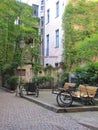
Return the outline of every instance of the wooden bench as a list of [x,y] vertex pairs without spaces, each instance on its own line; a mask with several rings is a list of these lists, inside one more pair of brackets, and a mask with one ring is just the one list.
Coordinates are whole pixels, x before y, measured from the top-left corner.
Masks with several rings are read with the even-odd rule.
[[85,104],[94,104],[94,98],[97,91],[98,87],[86,85],[79,85],[79,86],[76,91],[72,91],[71,96],[72,94],[72,98],[73,97],[79,98],[83,100]]
[[59,88],[59,90],[67,90],[72,91],[76,89],[76,84],[74,83],[65,82],[65,83],[63,88]]
[[56,100],[59,106],[63,107],[65,106],[67,107],[72,105],[73,100],[77,99],[81,99],[79,100],[81,101],[86,105],[92,105],[96,104],[94,102],[94,100],[98,87],[86,85],[78,85],[80,86],[76,88],[76,84],[74,83],[65,83],[63,88],[59,88],[59,93],[57,93]]
[[73,83],[65,82],[64,86],[62,87],[57,87],[52,89],[52,93],[54,94],[58,94],[59,92],[63,90],[67,90],[71,87],[74,89],[76,85],[77,84]]
[[64,87],[65,90],[67,90],[71,88],[73,88],[73,90],[76,86],[76,84],[75,83],[71,83],[65,82]]

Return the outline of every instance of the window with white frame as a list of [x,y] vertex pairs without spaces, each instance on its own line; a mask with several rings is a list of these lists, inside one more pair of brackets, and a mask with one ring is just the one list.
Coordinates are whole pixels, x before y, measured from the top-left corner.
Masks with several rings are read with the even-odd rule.
[[48,8],[47,13],[47,23],[49,23],[50,19],[50,10]]
[[49,56],[49,35],[50,34],[46,35],[46,56]]
[[32,5],[33,9],[33,16],[38,17],[38,14],[39,6],[34,4]]
[[59,46],[59,30],[58,28],[55,32],[55,47],[58,48]]
[[57,1],[56,4],[56,17],[60,16],[59,15],[59,1]]

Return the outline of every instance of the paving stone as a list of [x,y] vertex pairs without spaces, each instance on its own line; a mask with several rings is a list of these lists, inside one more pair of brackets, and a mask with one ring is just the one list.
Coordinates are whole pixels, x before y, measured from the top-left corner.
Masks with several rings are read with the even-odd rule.
[[[15,96],[15,93],[11,93],[0,90],[0,130],[93,130],[92,127],[84,126],[84,124],[79,124],[81,123],[85,123],[82,121],[85,121],[85,115],[86,117],[88,113],[86,114],[85,112],[84,117],[83,115],[81,119],[80,113],[56,113],[46,109],[32,102],[30,102],[22,98]],[[94,121],[95,122],[95,119],[97,120],[98,120],[98,114],[96,111],[96,115],[94,114],[95,117],[93,118],[96,118],[93,120],[92,121],[92,125]],[[87,118],[88,120],[87,124],[89,124],[89,118]],[[98,126],[96,123],[96,128],[98,128]],[[93,117],[93,113],[92,111],[92,116],[90,117]],[[74,118],[74,114],[75,116],[77,118]]]

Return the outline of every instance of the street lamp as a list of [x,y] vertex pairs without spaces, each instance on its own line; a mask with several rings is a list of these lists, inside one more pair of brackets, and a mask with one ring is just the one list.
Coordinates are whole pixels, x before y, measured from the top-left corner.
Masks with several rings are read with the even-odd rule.
[[21,40],[19,46],[21,50],[20,63],[19,67],[20,65],[19,70],[19,80],[16,91],[16,96],[19,96],[17,95],[22,96],[21,93],[22,95],[21,91],[21,87],[22,79],[21,80],[22,72],[22,51],[25,46],[25,44],[24,40]]
[[24,46],[25,48],[25,44],[24,40],[21,40],[20,43],[21,54],[20,61],[20,85],[21,83],[22,78],[21,80],[22,73],[22,53]]
[[22,85],[21,87],[22,80],[22,76],[21,78],[22,74],[22,53],[24,46],[25,48],[25,44],[24,40],[21,40],[20,42],[20,46],[19,44],[21,51],[20,64],[20,68],[19,81],[19,87],[18,85],[19,89],[19,94],[21,97],[21,89]]

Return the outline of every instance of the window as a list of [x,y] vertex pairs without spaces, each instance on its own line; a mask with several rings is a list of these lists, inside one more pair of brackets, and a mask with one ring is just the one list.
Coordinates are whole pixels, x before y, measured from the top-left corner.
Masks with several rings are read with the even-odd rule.
[[41,0],[41,4],[43,5],[44,4],[44,0]]
[[41,29],[41,35],[45,34],[44,33],[44,31],[42,27]]
[[55,32],[55,41],[56,39],[55,43],[55,47],[58,48],[59,46],[59,30],[58,28]]
[[47,13],[47,23],[49,23],[50,17],[50,10],[48,8]]
[[33,9],[33,16],[39,17],[38,16],[38,14],[39,6],[34,4],[32,5]]
[[44,25],[44,17],[41,17],[41,21],[40,24],[41,22],[41,27],[45,26]]
[[46,63],[46,67],[47,66],[50,64]]
[[44,9],[44,6],[41,6],[41,11],[45,10]]
[[20,76],[26,76],[26,70],[24,69],[18,69],[17,71],[17,75]]
[[58,63],[55,63],[55,67],[57,68],[58,67]]
[[56,17],[60,16],[59,15],[59,2],[60,1],[56,2]]
[[46,56],[49,56],[49,33],[46,37]]

